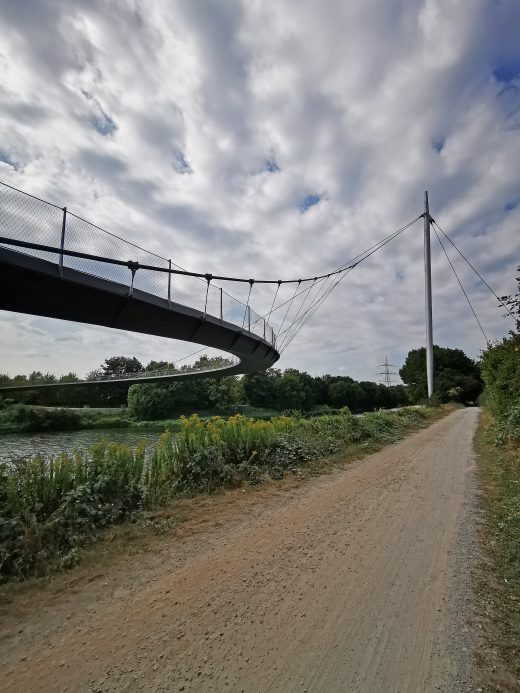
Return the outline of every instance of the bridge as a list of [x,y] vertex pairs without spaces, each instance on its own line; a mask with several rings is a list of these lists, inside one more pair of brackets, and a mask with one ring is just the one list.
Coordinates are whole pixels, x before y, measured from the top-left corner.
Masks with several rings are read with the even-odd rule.
[[[172,262],[110,233],[68,211],[2,183],[0,189],[0,309],[114,328],[192,342],[225,351],[232,356],[209,369],[192,369],[124,374],[116,379],[127,382],[156,382],[168,379],[246,373],[266,369],[279,359],[274,331],[268,320],[215,284],[212,276],[187,272],[174,266]],[[34,389],[38,385],[0,388],[4,390]],[[83,381],[72,386],[91,385],[93,381]],[[104,377],[99,383],[115,382]],[[40,384],[45,387],[55,387],[59,384]],[[103,256],[103,250],[109,251],[110,257]]]
[[[425,257],[429,266],[429,230],[432,223],[442,249],[446,253],[438,231],[452,244],[496,298],[504,305],[488,284],[430,215],[426,200],[425,212],[328,273],[312,277],[285,279],[253,279],[187,271],[172,261],[128,241],[80,217],[69,210],[0,182],[0,309],[125,330],[194,343],[226,352],[230,357],[213,360],[211,367],[196,367],[127,374],[69,383],[58,382],[0,386],[0,393],[24,389],[90,386],[94,384],[161,382],[181,378],[209,377],[250,373],[271,367],[318,309],[348,273],[421,219],[425,225]],[[237,299],[223,287],[222,283],[246,286],[247,302]],[[261,315],[250,306],[253,291],[262,296],[266,309]],[[446,256],[483,333],[487,338],[452,263]],[[428,345],[432,346],[430,301]],[[426,284],[427,307],[431,289],[428,277]],[[266,291],[272,291],[266,304]],[[431,361],[427,370],[434,372]]]

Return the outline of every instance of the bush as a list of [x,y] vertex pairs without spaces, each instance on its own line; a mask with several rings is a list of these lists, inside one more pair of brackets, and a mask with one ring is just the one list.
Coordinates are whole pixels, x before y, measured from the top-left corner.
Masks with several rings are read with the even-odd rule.
[[0,429],[8,430],[13,429],[24,432],[34,432],[50,430],[68,430],[78,428],[80,424],[80,417],[78,413],[67,409],[46,409],[33,407],[18,403],[4,408],[0,412]]
[[514,402],[510,408],[497,419],[493,428],[494,438],[494,443],[500,445],[507,444],[511,446],[520,445],[520,398]]
[[495,415],[504,413],[520,399],[520,335],[513,335],[490,347],[482,354],[481,365],[482,378],[485,384],[485,402]]

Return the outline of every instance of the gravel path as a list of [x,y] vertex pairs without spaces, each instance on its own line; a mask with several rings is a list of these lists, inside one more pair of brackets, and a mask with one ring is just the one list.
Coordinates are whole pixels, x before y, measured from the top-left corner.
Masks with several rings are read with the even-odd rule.
[[242,691],[404,693],[431,691],[474,691],[469,677],[472,643],[468,594],[469,567],[475,559],[472,527],[474,490],[472,440],[478,417],[477,409],[459,410],[409,438],[359,462],[289,490],[272,487],[253,495],[234,493],[202,512],[200,526],[157,546],[156,552],[121,559],[103,574],[79,581],[66,591],[45,590],[7,608],[0,631],[2,645],[0,690],[28,693],[32,691]]

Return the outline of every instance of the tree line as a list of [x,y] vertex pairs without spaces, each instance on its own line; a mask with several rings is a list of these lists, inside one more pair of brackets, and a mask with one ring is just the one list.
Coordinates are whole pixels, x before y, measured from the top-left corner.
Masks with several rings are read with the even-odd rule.
[[[91,386],[74,387],[72,383],[80,381],[74,372],[58,378],[52,374],[35,371],[27,375],[18,375],[13,378],[0,374],[0,384],[26,384],[47,382],[68,383],[67,387],[48,390],[44,388],[13,393],[13,399],[28,404],[50,406],[128,407],[130,413],[140,420],[168,418],[195,411],[214,411],[221,414],[233,413],[242,405],[275,411],[296,410],[306,412],[320,408],[341,408],[346,406],[355,412],[397,407],[426,400],[427,392],[424,348],[410,350],[399,373],[405,385],[386,386],[372,381],[357,381],[348,376],[327,374],[314,377],[291,367],[283,371],[274,368],[240,377],[202,378],[173,381],[166,383],[146,383],[129,386],[125,383],[100,384],[97,379],[146,371],[177,370],[180,374],[194,367],[201,369],[227,365],[226,358],[201,356],[193,365],[176,369],[173,363],[153,360],[144,366],[136,357],[115,356],[107,358],[99,368],[89,373],[85,379],[93,381]],[[457,401],[463,403],[476,402],[482,389],[480,366],[459,350],[434,345],[434,362],[435,402]]]

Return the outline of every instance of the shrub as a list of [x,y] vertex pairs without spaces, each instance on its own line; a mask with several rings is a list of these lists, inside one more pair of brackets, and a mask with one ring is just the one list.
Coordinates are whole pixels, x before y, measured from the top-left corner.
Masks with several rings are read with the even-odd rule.
[[513,446],[520,445],[520,397],[512,406],[497,419],[493,428],[494,436],[494,442],[499,445],[506,444]]

